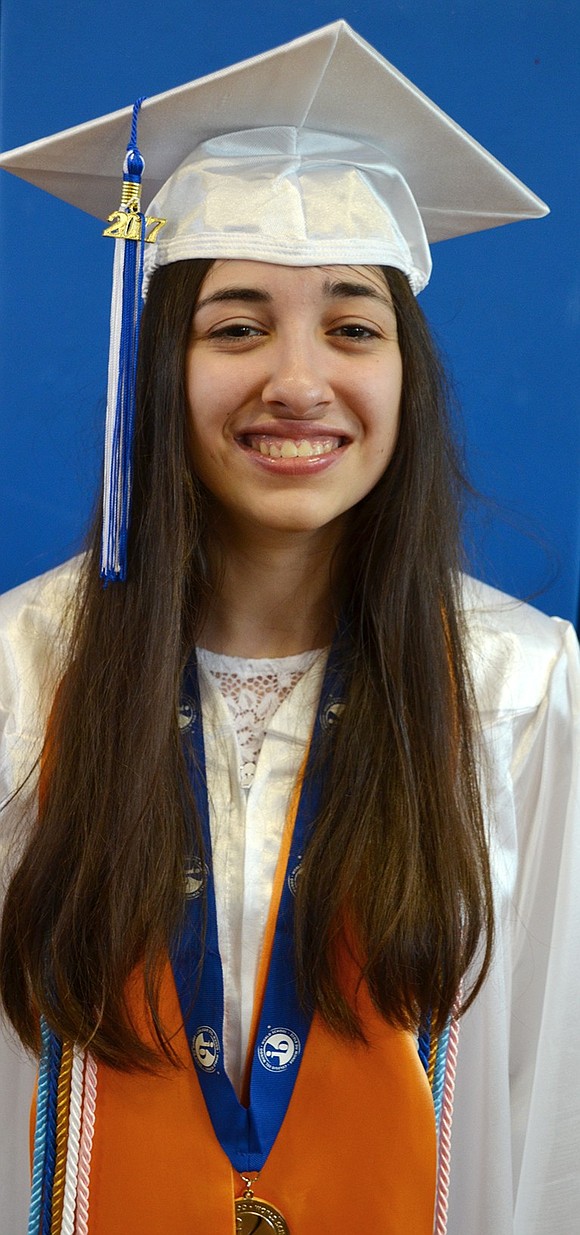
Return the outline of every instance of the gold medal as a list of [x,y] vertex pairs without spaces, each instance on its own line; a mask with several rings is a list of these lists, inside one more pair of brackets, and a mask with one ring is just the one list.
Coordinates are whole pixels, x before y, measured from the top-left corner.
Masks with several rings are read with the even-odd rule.
[[261,1199],[254,1196],[251,1184],[257,1180],[250,1181],[249,1177],[242,1175],[246,1188],[241,1199],[235,1200],[236,1235],[290,1235],[289,1227],[281,1213],[273,1206]]

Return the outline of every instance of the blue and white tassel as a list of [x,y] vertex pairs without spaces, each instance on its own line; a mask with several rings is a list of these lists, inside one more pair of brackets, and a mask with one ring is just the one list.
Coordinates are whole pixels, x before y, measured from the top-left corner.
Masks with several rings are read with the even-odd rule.
[[137,145],[137,120],[143,98],[134,104],[131,132],[124,163],[121,205],[108,219],[110,226],[102,233],[115,239],[110,327],[110,340],[104,462],[103,519],[101,563],[101,578],[106,582],[126,579],[127,549],[131,492],[132,453],[139,329],[142,306],[142,289],[144,244],[153,240],[164,220],[147,219],[141,211],[140,198],[144,161]]

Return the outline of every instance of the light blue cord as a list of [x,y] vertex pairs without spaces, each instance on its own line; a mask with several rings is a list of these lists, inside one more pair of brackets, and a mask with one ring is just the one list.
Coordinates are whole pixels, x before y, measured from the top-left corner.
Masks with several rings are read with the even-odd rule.
[[44,1166],[46,1147],[47,1101],[49,1082],[49,1070],[51,1033],[45,1020],[42,1016],[40,1023],[41,1041],[41,1051],[38,1078],[32,1180],[28,1227],[28,1235],[39,1235],[42,1207]]
[[441,1116],[443,1096],[451,1020],[449,1018],[439,1038],[435,1063],[432,1091],[436,1118],[437,1130],[439,1130]]

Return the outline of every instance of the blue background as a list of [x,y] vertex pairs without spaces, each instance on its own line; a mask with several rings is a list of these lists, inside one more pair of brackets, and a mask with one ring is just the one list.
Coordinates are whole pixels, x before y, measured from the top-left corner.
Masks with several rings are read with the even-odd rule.
[[[547,202],[551,216],[436,246],[433,281],[420,299],[452,369],[464,413],[468,467],[474,486],[486,496],[469,514],[465,538],[473,572],[553,613],[577,619],[580,575],[579,283],[578,48],[580,10],[567,0],[487,0],[452,3],[448,0],[312,0],[306,3],[224,0],[218,5],[181,0],[121,6],[118,2],[3,0],[0,12],[1,97],[0,142],[5,150],[114,109],[262,51],[342,16]],[[48,568],[75,552],[90,513],[99,475],[105,388],[111,249],[94,220],[3,173],[0,177],[2,448],[0,458],[0,591]]]

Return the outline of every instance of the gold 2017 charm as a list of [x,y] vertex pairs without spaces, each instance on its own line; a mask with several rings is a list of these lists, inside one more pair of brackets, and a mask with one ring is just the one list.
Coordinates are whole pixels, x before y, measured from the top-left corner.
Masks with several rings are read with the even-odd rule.
[[281,1213],[275,1208],[266,1202],[252,1195],[249,1199],[245,1197],[235,1201],[236,1229],[236,1235],[290,1235],[289,1228]]
[[[142,227],[140,214],[130,210],[121,209],[108,216],[109,227],[104,229],[102,235],[118,239],[140,241]],[[150,216],[145,216],[145,234],[144,239],[146,243],[154,243],[160,229],[165,225],[166,220]]]

